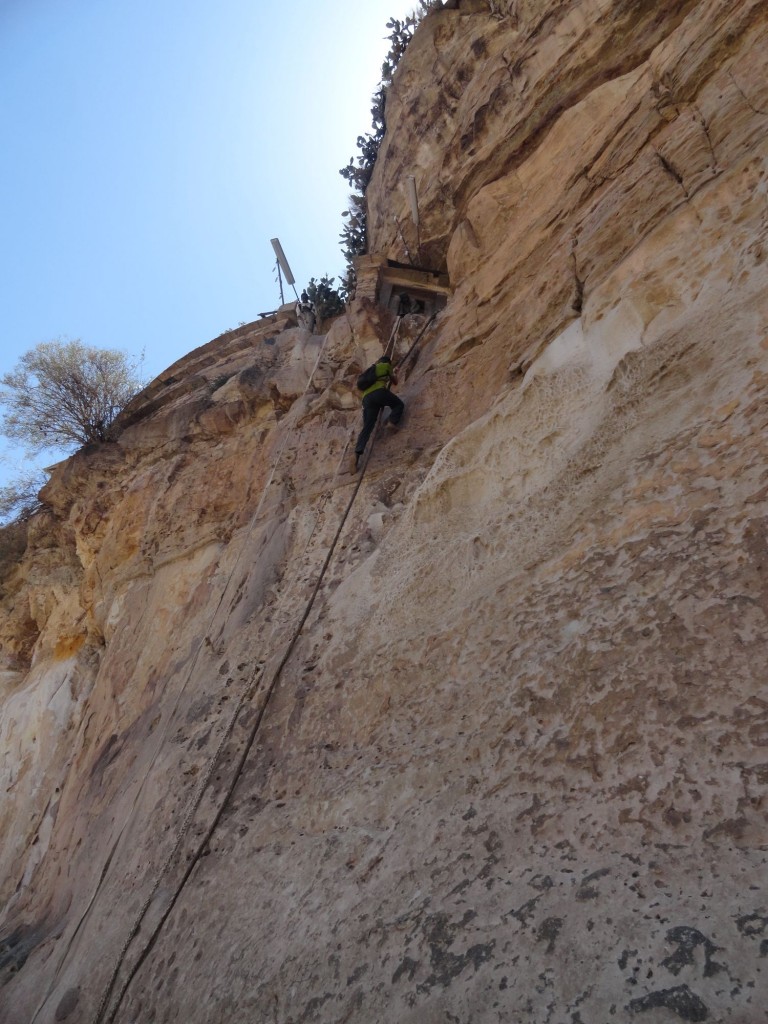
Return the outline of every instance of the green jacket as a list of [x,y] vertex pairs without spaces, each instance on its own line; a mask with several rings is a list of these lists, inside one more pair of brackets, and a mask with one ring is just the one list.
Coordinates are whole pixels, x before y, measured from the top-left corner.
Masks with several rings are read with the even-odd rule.
[[385,357],[378,360],[375,364],[376,368],[377,382],[361,393],[363,398],[374,391],[388,387],[393,372],[392,361]]

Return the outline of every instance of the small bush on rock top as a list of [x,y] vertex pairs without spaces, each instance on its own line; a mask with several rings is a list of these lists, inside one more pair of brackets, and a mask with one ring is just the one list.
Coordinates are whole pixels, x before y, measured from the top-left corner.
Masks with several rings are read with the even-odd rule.
[[312,277],[305,290],[309,301],[313,304],[317,321],[321,322],[329,318],[340,315],[344,310],[344,298],[338,289],[333,287],[334,278],[325,275],[317,281]]

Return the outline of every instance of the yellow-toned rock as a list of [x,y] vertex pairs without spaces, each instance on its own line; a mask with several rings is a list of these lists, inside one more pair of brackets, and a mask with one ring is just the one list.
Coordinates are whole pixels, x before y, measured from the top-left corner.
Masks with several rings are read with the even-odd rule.
[[[371,252],[361,263],[362,291],[323,336],[310,336],[285,316],[242,326],[180,359],[130,404],[115,444],[83,451],[55,469],[22,557],[10,557],[0,599],[0,764],[4,796],[1,812],[0,1018],[4,1021],[329,1022],[761,1021],[768,1001],[766,882],[768,524],[768,221],[768,11],[757,0],[518,2],[453,1],[423,19],[387,94],[387,132],[367,195]],[[364,477],[349,470],[361,412],[355,377],[393,338],[393,315],[377,305],[373,282],[386,259],[408,263],[402,241],[427,269],[448,271],[453,293],[401,373],[404,426],[378,430]],[[394,356],[404,358],[423,321],[398,333]],[[420,223],[417,235],[404,182],[416,178]]]

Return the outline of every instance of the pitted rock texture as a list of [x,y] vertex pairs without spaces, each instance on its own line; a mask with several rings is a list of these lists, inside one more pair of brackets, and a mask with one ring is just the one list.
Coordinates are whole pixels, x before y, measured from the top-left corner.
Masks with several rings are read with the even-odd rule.
[[[22,558],[6,565],[0,608],[3,805],[0,1019],[7,1022],[436,1022],[571,1024],[700,1021],[759,1024],[767,1006],[768,600],[768,89],[765,5],[754,3],[458,3],[426,17],[397,72],[387,106],[388,131],[369,194],[373,251],[402,261],[393,213],[405,224],[408,199],[393,186],[408,172],[418,177],[424,254],[448,265],[454,293],[403,371],[404,427],[380,427],[362,483],[349,469],[359,418],[353,379],[391,337],[392,316],[361,298],[321,338],[286,323],[258,322],[202,347],[165,373],[126,412],[117,443],[81,452],[55,470]],[[395,346],[403,357],[424,323],[407,316]]]

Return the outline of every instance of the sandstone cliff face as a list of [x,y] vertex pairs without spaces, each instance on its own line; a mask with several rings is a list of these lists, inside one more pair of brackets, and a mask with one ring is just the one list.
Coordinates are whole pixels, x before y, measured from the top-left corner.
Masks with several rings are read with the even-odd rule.
[[[766,583],[768,479],[768,9],[750,0],[667,4],[621,1],[460,3],[423,21],[398,71],[387,105],[388,132],[369,192],[372,252],[404,262],[403,243],[450,276],[454,294],[422,341],[399,389],[409,407],[404,429],[379,431],[359,493],[347,462],[360,417],[351,382],[391,333],[392,316],[362,297],[320,338],[284,322],[255,324],[210,343],[165,372],[126,413],[119,443],[79,454],[56,470],[21,564],[7,574],[2,600],[2,885],[0,1018],[4,1021],[284,1022],[326,1021],[761,1022],[768,1004]],[[402,181],[416,177],[421,222],[417,238]],[[423,324],[409,317],[396,343],[402,356]],[[344,525],[319,589],[315,586],[342,521]]]

